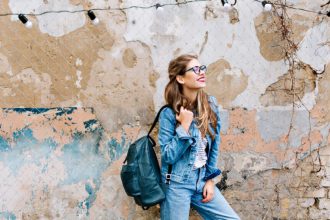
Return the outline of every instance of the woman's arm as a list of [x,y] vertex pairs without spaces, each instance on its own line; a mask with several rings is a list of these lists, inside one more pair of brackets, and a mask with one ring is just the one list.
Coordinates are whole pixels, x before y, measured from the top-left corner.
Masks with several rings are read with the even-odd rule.
[[220,114],[217,101],[215,97],[211,96],[210,98],[212,107],[211,107],[216,114],[217,121],[215,133],[215,138],[212,142],[212,143],[210,147],[209,159],[208,157],[207,168],[205,178],[205,180],[211,179],[219,175],[220,175],[221,172],[217,167],[218,158],[220,145],[221,139],[220,135],[221,125]]
[[159,122],[159,129],[158,138],[161,150],[162,159],[165,163],[170,164],[174,164],[182,156],[189,146],[196,144],[195,138],[189,135],[182,125],[179,125],[176,129],[176,123],[177,123],[175,114],[172,109],[166,108],[161,112]]
[[215,134],[215,138],[212,142],[212,146],[210,150],[211,150],[210,154],[209,155],[209,165],[216,168],[218,159],[220,144],[221,139],[220,135],[221,123],[220,119],[220,115],[217,104],[216,106],[216,110],[215,111],[217,119],[216,129]]

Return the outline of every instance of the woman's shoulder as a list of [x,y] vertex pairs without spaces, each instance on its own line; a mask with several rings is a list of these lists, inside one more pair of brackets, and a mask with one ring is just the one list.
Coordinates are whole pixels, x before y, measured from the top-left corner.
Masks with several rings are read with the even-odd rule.
[[217,97],[211,96],[213,95],[208,95],[208,102],[215,105],[216,106],[218,106],[218,102],[216,98]]
[[175,114],[174,110],[169,106],[166,106],[162,111],[160,114],[160,118],[167,118],[176,120]]
[[219,106],[218,102],[216,98],[216,97],[209,95],[208,96],[208,101],[211,108],[213,112],[215,112],[218,117],[220,117]]

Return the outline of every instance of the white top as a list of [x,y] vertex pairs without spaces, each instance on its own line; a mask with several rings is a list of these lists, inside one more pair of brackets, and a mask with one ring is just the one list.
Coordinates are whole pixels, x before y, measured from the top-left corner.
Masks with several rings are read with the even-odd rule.
[[193,169],[197,169],[205,165],[207,160],[207,155],[205,150],[207,145],[207,140],[204,136],[204,138],[199,138],[199,140],[197,144],[197,151],[195,160]]

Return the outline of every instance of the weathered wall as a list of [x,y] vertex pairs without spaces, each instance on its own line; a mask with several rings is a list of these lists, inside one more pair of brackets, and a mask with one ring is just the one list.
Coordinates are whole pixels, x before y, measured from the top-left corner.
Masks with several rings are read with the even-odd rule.
[[[13,16],[0,17],[0,105],[3,109],[0,113],[0,219],[61,219],[65,218],[108,219],[152,219],[160,217],[158,207],[143,213],[125,194],[121,186],[119,175],[121,163],[129,143],[145,132],[155,113],[163,103],[163,91],[167,81],[166,69],[170,59],[182,53],[194,53],[199,55],[201,62],[208,65],[206,91],[217,97],[220,105],[222,124],[222,138],[219,166],[224,172],[218,185],[228,200],[244,219],[326,219],[330,214],[330,154],[330,114],[329,110],[330,96],[330,21],[328,17],[297,10],[289,9],[280,17],[281,8],[277,7],[272,13],[264,12],[260,3],[246,0],[238,2],[234,10],[228,13],[223,11],[220,1],[200,2],[177,6],[167,6],[161,11],[150,9],[131,9],[123,11],[95,11],[101,23],[94,27],[85,13],[51,13],[40,16],[27,16],[34,24],[33,29],[27,29]],[[149,0],[125,1],[36,0],[30,1],[2,0],[0,4],[0,13],[38,13],[49,10],[76,10],[94,8],[111,8],[154,4]],[[287,4],[316,11],[329,10],[329,6],[319,7],[326,1],[289,0]],[[161,1],[170,4],[176,1]],[[193,212],[191,218],[198,218]]]

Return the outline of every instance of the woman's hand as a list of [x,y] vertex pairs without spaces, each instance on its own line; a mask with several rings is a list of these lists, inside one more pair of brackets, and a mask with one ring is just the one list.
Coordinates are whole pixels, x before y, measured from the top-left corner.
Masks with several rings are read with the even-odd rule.
[[202,202],[204,203],[208,202],[212,200],[214,195],[214,183],[212,179],[208,180],[207,180],[203,188],[203,198]]
[[191,123],[193,119],[193,112],[186,109],[182,106],[180,107],[180,111],[179,116],[177,113],[176,116],[176,120],[180,122],[180,123],[187,132],[187,133],[189,132],[189,128]]

